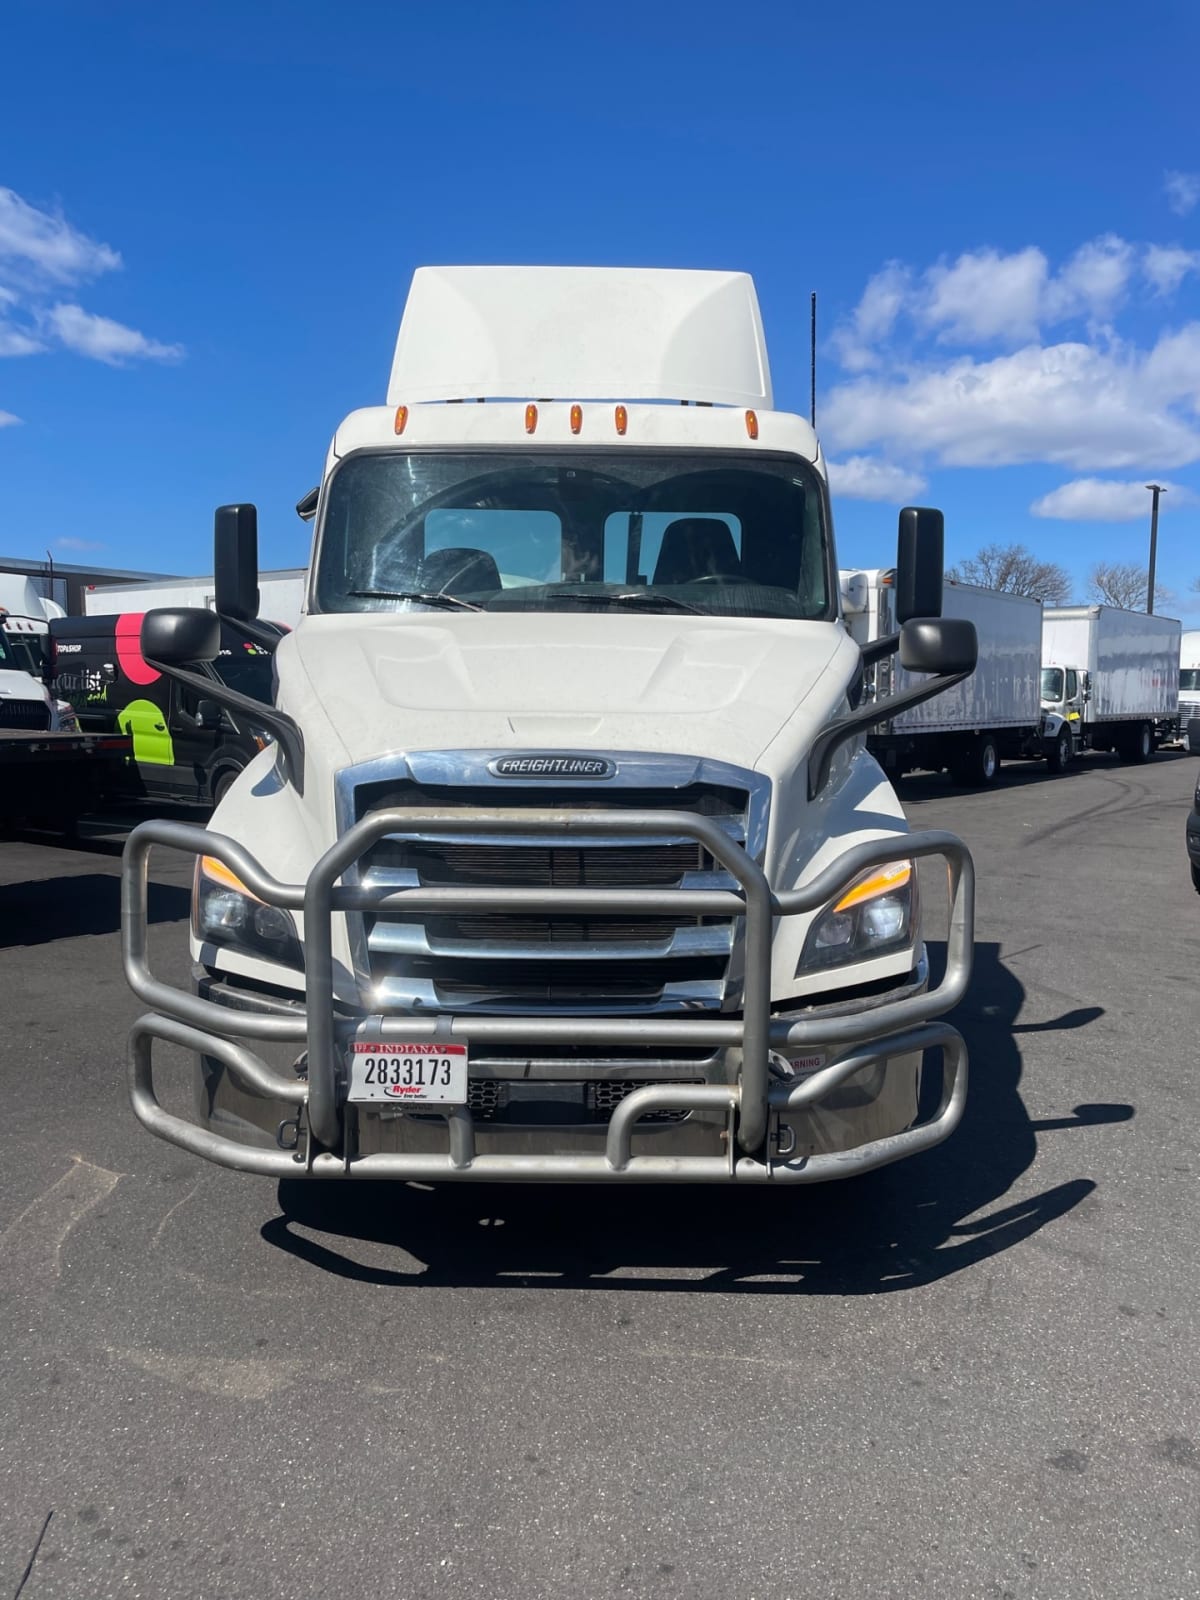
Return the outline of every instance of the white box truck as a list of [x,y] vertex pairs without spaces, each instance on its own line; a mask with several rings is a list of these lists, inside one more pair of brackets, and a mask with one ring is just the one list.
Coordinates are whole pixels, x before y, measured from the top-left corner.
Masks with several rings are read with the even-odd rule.
[[1180,647],[1179,714],[1180,735],[1185,748],[1196,754],[1200,754],[1200,630],[1190,630],[1182,633]]
[[[1041,710],[1042,605],[1038,600],[948,580],[943,590],[942,615],[971,621],[979,637],[976,672],[946,692],[876,726],[867,735],[868,747],[892,778],[914,769],[948,770],[957,784],[985,785],[994,781],[1003,759],[1044,759],[1051,772],[1063,772],[1073,756],[1070,729],[1061,715]],[[856,642],[865,648],[894,631],[895,571],[887,569],[844,570],[840,575],[845,624]],[[867,694],[888,694],[909,689],[918,680],[887,656],[868,671]]]
[[[275,649],[276,705],[256,710],[276,739],[233,784],[205,831],[155,820],[130,836],[123,882],[125,974],[148,1010],[132,1031],[131,1092],[137,1118],[156,1135],[229,1168],[316,1180],[717,1181],[804,1183],[861,1172],[935,1144],[957,1125],[966,1092],[964,1043],[942,1018],[969,981],[973,871],[964,845],[944,832],[915,833],[861,736],[871,725],[960,682],[975,666],[971,624],[942,617],[941,513],[912,507],[901,512],[892,635],[861,651],[843,629],[824,461],[809,423],[775,409],[753,282],[739,273],[591,269],[441,268],[416,273],[400,329],[386,404],[353,412],[336,430],[315,504],[314,548],[302,616]],[[147,960],[146,855],[166,844],[195,856],[191,992],[159,980]],[[217,511],[215,604],[222,619],[259,638],[255,508],[242,504]],[[200,609],[152,610],[140,626],[143,658],[188,685],[218,647],[218,618]],[[946,858],[951,901],[945,977],[932,987],[921,931],[917,868],[929,856]],[[195,1118],[167,1109],[156,1094],[159,1040],[194,1053]],[[863,664],[893,654],[922,680],[910,690],[862,703]],[[941,1080],[920,1098],[921,1073],[941,1052]],[[237,694],[203,678],[203,692],[239,710]]]
[[1043,710],[1065,717],[1073,730],[1076,750],[1114,751],[1126,762],[1145,762],[1162,742],[1175,737],[1178,728],[1181,624],[1175,619],[1102,605],[1044,609],[1041,691]]
[[[214,610],[216,601],[215,579],[211,576],[146,580],[141,582],[96,587],[84,594],[85,615],[110,615],[114,613],[134,613],[162,607],[202,607]],[[260,574],[260,612],[265,619],[291,629],[299,619],[307,574],[301,569],[282,569]]]

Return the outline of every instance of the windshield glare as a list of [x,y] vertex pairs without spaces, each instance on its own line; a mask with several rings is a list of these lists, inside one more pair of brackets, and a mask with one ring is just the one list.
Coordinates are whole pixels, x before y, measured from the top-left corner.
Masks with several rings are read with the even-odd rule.
[[367,453],[347,458],[331,480],[318,557],[314,601],[320,611],[369,611],[423,608],[419,595],[447,596],[488,611],[699,610],[709,614],[815,619],[831,615],[822,481],[800,458],[729,453],[532,451],[504,453]]
[[1043,668],[1041,675],[1041,698],[1045,700],[1060,701],[1063,697],[1063,668]]

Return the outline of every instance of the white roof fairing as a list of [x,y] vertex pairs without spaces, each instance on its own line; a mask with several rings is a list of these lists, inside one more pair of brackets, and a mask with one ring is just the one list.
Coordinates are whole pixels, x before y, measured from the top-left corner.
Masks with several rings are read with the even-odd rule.
[[396,344],[387,397],[387,405],[484,398],[586,400],[684,400],[771,410],[772,394],[766,347],[754,284],[748,274],[731,272],[579,267],[423,267],[414,273]]

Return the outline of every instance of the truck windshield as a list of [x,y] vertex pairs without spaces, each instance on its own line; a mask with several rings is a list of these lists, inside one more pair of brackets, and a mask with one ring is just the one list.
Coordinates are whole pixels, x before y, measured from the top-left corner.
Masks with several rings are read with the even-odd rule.
[[1179,687],[1181,691],[1189,691],[1194,692],[1200,690],[1200,669],[1182,669],[1180,673]]
[[797,457],[705,452],[547,452],[365,453],[346,458],[331,481],[317,562],[314,601],[320,611],[373,611],[433,607],[447,611],[657,610],[812,620],[832,615],[823,484],[815,472]]
[[1043,668],[1041,675],[1041,699],[1058,702],[1063,699],[1063,668]]

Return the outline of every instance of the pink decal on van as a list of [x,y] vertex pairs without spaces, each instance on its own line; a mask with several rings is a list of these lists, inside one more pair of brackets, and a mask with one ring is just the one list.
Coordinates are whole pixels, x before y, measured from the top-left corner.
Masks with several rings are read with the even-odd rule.
[[142,685],[149,684],[160,678],[161,674],[147,663],[141,652],[140,637],[144,613],[129,613],[118,616],[115,626],[116,650],[121,671],[132,682]]

